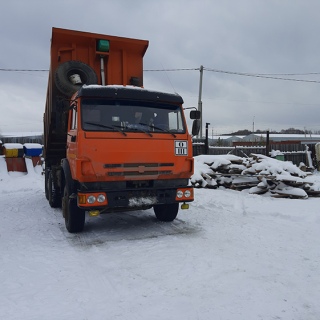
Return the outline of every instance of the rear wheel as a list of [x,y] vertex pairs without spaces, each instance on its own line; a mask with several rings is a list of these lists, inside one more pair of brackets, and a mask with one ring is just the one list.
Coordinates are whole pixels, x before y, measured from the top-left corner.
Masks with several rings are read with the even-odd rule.
[[47,194],[49,203],[52,208],[56,208],[61,207],[61,196],[60,189],[55,185],[52,171],[49,171],[47,181]]
[[77,199],[72,197],[69,196],[71,196],[70,189],[67,184],[66,184],[64,188],[64,193],[62,201],[62,207],[63,215],[65,220],[65,224],[67,229],[70,233],[74,233],[83,231],[85,222],[85,211],[81,209],[77,206]]
[[45,168],[45,195],[47,200],[49,200],[49,191],[48,184],[49,176],[49,172],[48,168]]
[[155,205],[154,207],[154,211],[156,216],[158,220],[166,222],[170,222],[174,220],[176,217],[178,213],[179,207],[179,203],[175,203],[171,204],[167,204]]

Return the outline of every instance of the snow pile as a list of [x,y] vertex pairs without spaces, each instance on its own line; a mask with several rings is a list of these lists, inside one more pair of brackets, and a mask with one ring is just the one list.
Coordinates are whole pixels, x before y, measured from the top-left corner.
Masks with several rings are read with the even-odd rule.
[[191,184],[196,187],[217,188],[221,187],[234,189],[238,190],[249,189],[249,193],[256,194],[268,194],[274,197],[305,198],[309,196],[320,196],[320,184],[316,179],[312,179],[311,174],[302,170],[289,161],[281,161],[259,154],[252,154],[249,158],[244,158],[232,155],[202,155],[194,157],[195,161],[195,172],[191,179]]
[[[190,210],[180,210],[177,219],[170,223],[157,221],[152,209],[106,214],[91,218],[87,213],[84,232],[70,235],[65,228],[61,209],[50,207],[44,193],[44,176],[39,165],[33,168],[31,159],[26,159],[28,174],[19,176],[7,172],[4,157],[0,157],[0,202],[1,206],[0,245],[1,266],[0,271],[0,320],[74,320],[99,320],[103,319],[126,320],[195,320],[274,320],[320,320],[320,278],[319,198],[310,198],[306,201],[295,201],[249,194],[247,189],[240,192],[229,189],[195,189],[195,201],[190,203]],[[227,170],[227,161],[234,162],[234,157],[226,156],[215,159],[216,167],[219,163]],[[201,167],[208,175],[214,171],[206,164],[197,161],[197,168]],[[238,172],[242,167],[240,163],[228,165]],[[300,179],[315,180],[317,174]]]

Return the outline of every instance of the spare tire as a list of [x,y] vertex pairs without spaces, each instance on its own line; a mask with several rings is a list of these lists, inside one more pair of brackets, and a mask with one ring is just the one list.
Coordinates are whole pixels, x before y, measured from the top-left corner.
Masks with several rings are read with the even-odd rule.
[[[69,97],[70,97],[84,85],[97,84],[98,82],[98,78],[94,70],[88,65],[80,61],[75,61],[71,60],[60,64],[55,73],[55,82],[56,86],[61,93]],[[78,78],[78,83],[73,83],[70,78],[75,75],[78,75],[77,80]]]

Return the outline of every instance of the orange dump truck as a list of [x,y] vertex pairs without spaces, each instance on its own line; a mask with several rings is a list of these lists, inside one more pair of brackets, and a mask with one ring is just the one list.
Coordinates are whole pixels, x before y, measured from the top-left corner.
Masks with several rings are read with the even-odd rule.
[[[148,41],[54,28],[53,27],[51,43],[51,59],[44,122],[45,193],[51,207],[61,207],[67,229],[70,233],[83,231],[85,223],[85,213],[95,216],[102,213],[147,209],[153,208],[157,218],[162,221],[172,221],[176,218],[180,203],[182,208],[188,208],[187,202],[193,201],[193,188],[187,184],[193,172],[193,163],[191,137],[188,132],[182,104],[183,100],[180,95],[147,90],[143,88],[143,58],[148,46]],[[199,128],[199,111],[190,111],[190,117],[194,119],[192,135],[197,135]]]

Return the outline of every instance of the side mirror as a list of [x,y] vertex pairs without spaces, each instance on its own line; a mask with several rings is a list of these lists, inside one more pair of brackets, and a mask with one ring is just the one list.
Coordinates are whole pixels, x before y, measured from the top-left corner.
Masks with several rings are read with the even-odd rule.
[[195,119],[193,122],[192,129],[192,136],[197,136],[199,134],[200,128],[200,121],[199,119]]
[[201,117],[201,112],[197,110],[193,110],[191,111],[190,112],[190,119],[200,119]]

